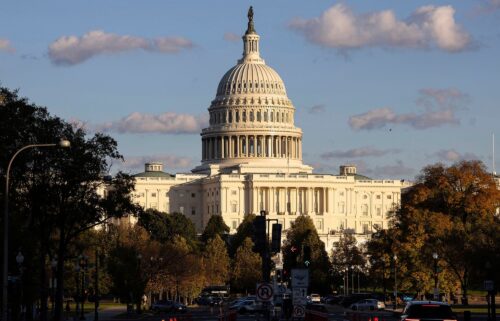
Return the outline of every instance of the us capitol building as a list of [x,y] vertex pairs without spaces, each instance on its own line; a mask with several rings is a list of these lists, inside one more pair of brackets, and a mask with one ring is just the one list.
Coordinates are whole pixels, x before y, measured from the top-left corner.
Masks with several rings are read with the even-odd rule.
[[134,175],[136,181],[134,200],[142,206],[169,213],[180,212],[192,220],[200,234],[212,215],[221,215],[233,234],[246,215],[264,210],[268,213],[268,218],[276,219],[282,224],[284,230],[288,229],[299,215],[310,215],[328,252],[343,230],[353,232],[359,241],[365,240],[377,228],[388,228],[389,214],[400,202],[401,190],[411,184],[398,180],[374,180],[358,174],[354,165],[341,165],[339,174],[314,174],[312,167],[303,163],[302,132],[294,123],[295,108],[287,95],[284,83],[277,72],[266,64],[260,55],[259,37],[254,28],[252,8],[248,15],[248,27],[243,37],[243,55],[236,65],[227,71],[219,82],[215,98],[208,109],[210,117],[209,126],[201,131],[201,163],[188,174],[169,174],[164,172],[162,163],[146,163],[144,172]]

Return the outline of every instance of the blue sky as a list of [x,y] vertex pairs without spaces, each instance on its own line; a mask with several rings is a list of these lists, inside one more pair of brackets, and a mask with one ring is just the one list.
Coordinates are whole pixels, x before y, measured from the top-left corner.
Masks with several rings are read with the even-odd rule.
[[140,171],[145,161],[162,160],[168,172],[186,172],[199,164],[201,152],[200,128],[206,124],[206,113],[221,77],[242,56],[241,36],[246,28],[246,14],[249,6],[254,5],[256,30],[261,36],[261,55],[281,76],[285,83],[288,95],[297,109],[295,122],[304,132],[304,161],[323,173],[337,173],[339,164],[356,163],[360,172],[372,177],[412,179],[424,165],[439,162],[450,164],[461,159],[480,159],[492,168],[492,137],[500,118],[500,0],[468,1],[289,1],[80,1],[6,2],[0,11],[0,84],[11,89],[19,88],[21,94],[37,104],[47,106],[52,113],[85,126],[90,130],[104,130],[119,141],[119,149],[128,162],[113,164],[113,170]]

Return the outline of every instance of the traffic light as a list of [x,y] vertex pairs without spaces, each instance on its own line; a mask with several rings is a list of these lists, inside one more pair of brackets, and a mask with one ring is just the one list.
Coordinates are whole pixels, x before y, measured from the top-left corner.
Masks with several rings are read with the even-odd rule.
[[281,239],[282,225],[280,224],[273,224],[272,227],[272,235],[271,248],[271,252],[276,253],[280,252],[281,248]]
[[266,217],[264,216],[256,216],[253,222],[254,232],[253,238],[254,246],[254,251],[258,253],[263,253],[264,249],[265,249],[266,237]]
[[308,267],[310,265],[311,261],[311,249],[309,245],[305,245],[303,249],[303,262],[306,267]]

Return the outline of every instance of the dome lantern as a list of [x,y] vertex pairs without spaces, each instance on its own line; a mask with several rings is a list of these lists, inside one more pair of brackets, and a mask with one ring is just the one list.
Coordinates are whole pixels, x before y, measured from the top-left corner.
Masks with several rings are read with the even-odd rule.
[[246,63],[250,63],[265,64],[264,59],[260,58],[259,47],[259,42],[260,36],[256,32],[254,27],[253,16],[253,9],[251,5],[248,12],[248,26],[246,31],[242,38],[244,46],[243,57],[238,62],[239,64]]

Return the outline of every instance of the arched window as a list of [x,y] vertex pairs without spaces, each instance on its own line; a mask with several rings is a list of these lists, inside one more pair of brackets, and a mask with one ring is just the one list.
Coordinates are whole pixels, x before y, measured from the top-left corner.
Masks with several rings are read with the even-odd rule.
[[239,111],[236,111],[235,116],[236,120],[235,118],[236,123],[239,123]]
[[265,123],[266,122],[268,121],[268,115],[267,111],[264,111],[263,114]]
[[257,121],[260,122],[261,120],[261,112],[259,111],[257,111]]
[[232,123],[232,119],[233,115],[232,112],[229,112],[228,122],[231,123]]
[[254,120],[254,113],[255,112],[251,111],[250,110],[249,117],[250,122],[253,122]]

